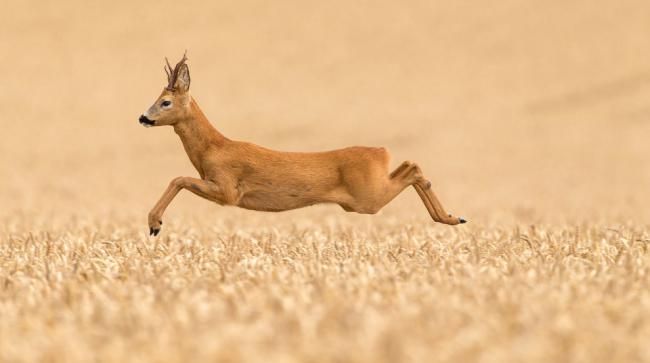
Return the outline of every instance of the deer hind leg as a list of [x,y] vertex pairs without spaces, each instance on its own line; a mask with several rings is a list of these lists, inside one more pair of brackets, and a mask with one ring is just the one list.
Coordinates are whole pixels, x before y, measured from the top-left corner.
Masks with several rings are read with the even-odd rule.
[[413,163],[409,161],[405,161],[393,171],[389,174],[389,178],[392,179],[396,178],[404,174],[405,171],[412,167]]
[[409,161],[405,161],[397,168],[387,176],[382,176],[375,179],[376,181],[352,188],[351,198],[344,203],[338,203],[347,211],[354,211],[360,213],[365,213],[374,214],[393,199],[407,187],[412,185],[416,190],[433,220],[437,222],[452,225],[467,222],[462,218],[454,217],[446,212],[437,198],[431,189],[431,182],[424,177],[421,170],[417,164]]
[[420,197],[431,217],[434,221],[450,225],[454,225],[467,222],[462,218],[455,217],[447,213],[431,188],[431,182],[424,177],[422,171],[416,163],[406,161],[392,173],[390,175],[393,180],[399,180],[408,185],[412,185]]

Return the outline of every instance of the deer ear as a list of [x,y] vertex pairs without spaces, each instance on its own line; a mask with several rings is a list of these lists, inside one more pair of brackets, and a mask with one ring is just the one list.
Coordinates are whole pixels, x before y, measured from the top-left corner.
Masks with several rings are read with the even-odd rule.
[[188,92],[190,85],[191,78],[190,80],[189,67],[185,64],[181,64],[174,86],[174,90],[175,89],[181,92]]

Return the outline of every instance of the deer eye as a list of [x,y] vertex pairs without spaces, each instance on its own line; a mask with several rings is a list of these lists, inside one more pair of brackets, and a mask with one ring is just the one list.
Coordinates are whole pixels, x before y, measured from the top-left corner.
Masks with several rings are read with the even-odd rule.
[[171,105],[171,101],[163,101],[161,104],[162,107],[169,107]]

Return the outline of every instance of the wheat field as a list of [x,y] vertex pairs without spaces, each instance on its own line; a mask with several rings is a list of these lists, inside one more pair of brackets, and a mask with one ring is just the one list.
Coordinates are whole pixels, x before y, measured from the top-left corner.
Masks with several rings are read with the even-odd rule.
[[[469,1],[358,2],[162,1],[96,3],[8,0],[0,20],[0,362],[650,362],[650,193],[650,67],[648,3],[643,1],[561,2],[505,1],[487,5]],[[408,190],[376,215],[357,215],[327,205],[280,213],[265,213],[218,206],[182,191],[165,213],[160,236],[148,236],[147,214],[173,177],[197,175],[171,128],[143,129],[136,119],[155,100],[165,83],[164,56],[175,62],[187,48],[194,97],[215,126],[227,136],[281,150],[316,151],[355,145],[386,146],[393,154],[393,167],[405,160],[418,161],[447,210],[471,221],[456,228],[433,223],[413,190]]]

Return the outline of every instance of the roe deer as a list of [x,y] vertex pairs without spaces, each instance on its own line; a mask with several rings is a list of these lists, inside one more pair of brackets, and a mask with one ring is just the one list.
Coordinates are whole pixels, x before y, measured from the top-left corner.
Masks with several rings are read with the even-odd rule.
[[464,219],[447,214],[431,189],[431,184],[424,176],[419,166],[415,162],[405,161],[389,174],[389,155],[386,149],[373,147],[355,147],[323,152],[283,152],[271,150],[246,142],[231,140],[224,136],[213,127],[189,93],[190,75],[185,56],[172,68],[166,58],[168,84],[153,105],[138,120],[145,127],[171,125],[179,136],[190,160],[200,175],[200,179],[191,177],[178,177],[172,180],[164,193],[148,215],[149,233],[155,236],[160,232],[162,214],[181,189],[186,189],[199,196],[222,205],[231,205],[252,210],[278,212],[323,203],[334,203],[340,205],[345,211],[372,214],[377,212],[407,187],[413,185],[433,220],[450,225],[465,223]]

